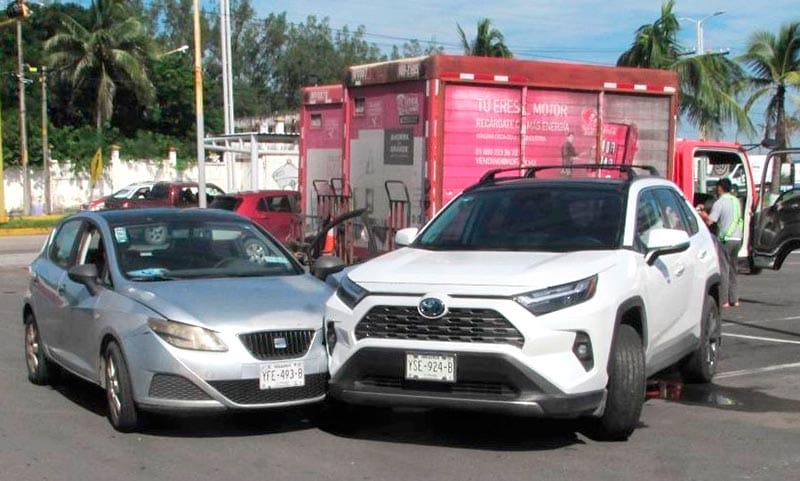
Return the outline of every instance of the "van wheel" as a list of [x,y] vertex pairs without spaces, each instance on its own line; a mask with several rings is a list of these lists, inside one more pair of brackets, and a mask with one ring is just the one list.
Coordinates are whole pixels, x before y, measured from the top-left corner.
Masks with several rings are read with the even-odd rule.
[[645,396],[645,385],[646,381],[644,352],[641,338],[631,326],[621,325],[618,329],[614,346],[609,360],[608,373],[607,398],[604,412],[602,416],[591,421],[590,434],[594,439],[610,441],[623,441],[628,439],[638,424]]
[[51,371],[53,367],[44,354],[44,349],[41,338],[35,318],[31,312],[25,315],[25,353],[27,372],[29,381],[38,385],[43,385],[49,383]]
[[139,427],[139,415],[135,406],[129,372],[120,348],[116,343],[112,342],[107,347],[104,354],[104,377],[108,410],[108,418],[113,427],[120,432],[128,432],[133,431]]
[[721,323],[718,306],[714,298],[707,295],[703,307],[703,314],[701,322],[701,329],[700,344],[684,363],[681,367],[681,375],[686,382],[705,383],[711,382],[717,367],[721,343]]

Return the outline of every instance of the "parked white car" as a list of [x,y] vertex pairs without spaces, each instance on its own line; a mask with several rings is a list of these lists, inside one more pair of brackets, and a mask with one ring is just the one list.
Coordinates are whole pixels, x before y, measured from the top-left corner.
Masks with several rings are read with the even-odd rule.
[[397,245],[408,245],[349,271],[326,306],[325,319],[331,378],[329,396],[347,403],[396,406],[450,407],[549,417],[588,417],[596,438],[627,439],[637,425],[645,396],[647,377],[677,363],[688,381],[710,382],[719,356],[718,259],[711,235],[675,184],[657,177],[639,176],[624,168],[609,178],[581,178],[576,170],[570,178],[535,178],[536,170],[521,178],[495,177],[494,171],[457,197],[418,233],[415,228],[399,231]]

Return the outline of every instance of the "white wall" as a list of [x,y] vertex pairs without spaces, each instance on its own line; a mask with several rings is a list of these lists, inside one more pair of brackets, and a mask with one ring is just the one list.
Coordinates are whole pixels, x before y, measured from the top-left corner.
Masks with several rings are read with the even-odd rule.
[[[170,152],[164,160],[120,160],[118,151],[112,151],[110,156],[105,158],[103,175],[94,190],[90,193],[88,172],[76,172],[70,163],[51,162],[51,204],[53,213],[77,209],[90,199],[109,194],[133,182],[153,180],[182,180],[197,181],[198,170],[196,165],[182,171],[177,170],[175,152]],[[249,155],[230,155],[228,163],[209,161],[205,163],[206,182],[215,184],[227,192],[260,189],[297,189],[297,168],[299,164],[299,151],[296,144],[270,145],[269,150],[261,143],[255,171],[255,183]],[[23,206],[23,191],[20,167],[6,167],[4,178],[6,211],[10,214],[21,213]],[[43,213],[45,203],[43,174],[42,169],[30,169],[31,189],[31,214]],[[243,145],[249,149],[249,143]]]

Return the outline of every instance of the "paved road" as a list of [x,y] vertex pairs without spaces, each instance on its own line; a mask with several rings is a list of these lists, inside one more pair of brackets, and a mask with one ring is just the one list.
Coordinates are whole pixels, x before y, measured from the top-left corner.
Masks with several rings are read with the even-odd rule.
[[[347,427],[331,424],[316,426],[299,411],[282,411],[250,415],[224,415],[207,418],[158,419],[145,433],[120,435],[106,423],[102,391],[70,377],[54,388],[33,386],[26,381],[22,349],[22,328],[19,314],[26,270],[18,264],[0,263],[0,480],[228,480],[237,479],[300,480],[536,480],[773,480],[796,479],[800,468],[800,300],[797,295],[800,278],[800,255],[793,256],[781,272],[741,277],[743,300],[741,308],[724,311],[726,337],[720,375],[713,386],[705,388],[684,387],[680,400],[651,400],[645,404],[641,426],[627,443],[598,443],[582,435],[579,423],[557,423],[507,417],[433,411],[370,411]],[[0,259],[16,252],[0,237]]]

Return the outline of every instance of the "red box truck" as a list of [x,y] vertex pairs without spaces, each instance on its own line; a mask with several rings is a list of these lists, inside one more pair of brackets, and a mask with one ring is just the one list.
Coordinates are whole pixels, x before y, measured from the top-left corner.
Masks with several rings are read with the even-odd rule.
[[[394,231],[409,225],[421,225],[463,189],[477,181],[488,169],[533,165],[564,165],[564,169],[553,169],[550,175],[569,175],[569,164],[648,164],[677,183],[691,200],[704,201],[710,186],[698,179],[714,178],[705,171],[720,163],[741,163],[748,187],[740,193],[749,219],[755,210],[755,186],[746,154],[738,144],[696,141],[675,142],[679,80],[673,71],[466,56],[436,55],[349,67],[343,85],[304,87],[301,117],[300,182],[305,214],[315,217],[332,217],[348,209],[365,208],[378,235],[378,249],[391,249]],[[358,233],[341,240],[358,248]],[[749,256],[749,246],[746,242],[741,254],[745,260]]]

